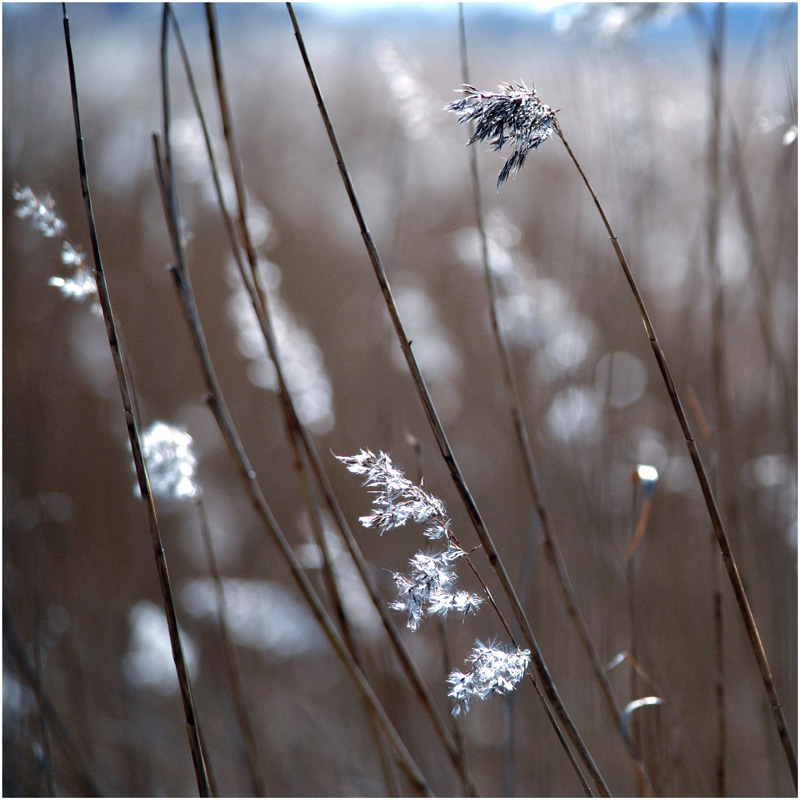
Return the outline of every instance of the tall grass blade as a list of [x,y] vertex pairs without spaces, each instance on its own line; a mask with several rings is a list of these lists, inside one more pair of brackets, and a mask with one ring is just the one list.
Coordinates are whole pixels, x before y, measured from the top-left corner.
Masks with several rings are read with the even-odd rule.
[[335,156],[336,162],[395,330],[425,412],[443,458],[449,469],[455,485],[463,501],[488,558],[499,579],[532,653],[532,657],[545,694],[566,734],[602,796],[609,796],[609,791],[604,780],[564,705],[547,667],[516,593],[454,456],[418,365],[402,322],[379,254],[368,228],[319,86],[291,2],[287,4],[299,49]]
[[183,705],[186,725],[196,778],[200,795],[206,797],[211,795],[211,788],[192,695],[190,681],[179,633],[175,605],[163,546],[145,462],[132,398],[133,394],[128,376],[112,310],[104,273],[91,198],[79,107],[77,85],[66,4],[62,4],[64,32],[67,54],[81,187],[89,229],[97,288],[118,380],[139,487],[145,508],[163,597],[170,638]]

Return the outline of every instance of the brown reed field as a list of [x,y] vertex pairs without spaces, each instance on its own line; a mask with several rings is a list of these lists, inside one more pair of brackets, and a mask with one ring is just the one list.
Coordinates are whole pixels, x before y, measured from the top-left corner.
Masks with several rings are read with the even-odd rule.
[[794,796],[797,790],[797,5],[585,4],[536,13],[522,4],[350,5],[313,4],[67,4],[46,4],[6,3],[3,9],[3,796]]

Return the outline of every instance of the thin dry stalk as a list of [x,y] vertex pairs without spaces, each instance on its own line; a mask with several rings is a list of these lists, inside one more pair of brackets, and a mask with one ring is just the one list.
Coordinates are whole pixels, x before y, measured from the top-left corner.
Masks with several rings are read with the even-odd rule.
[[[639,482],[634,479],[633,506],[633,513],[635,532],[631,543],[623,559],[623,563],[626,567],[626,575],[628,595],[628,611],[630,631],[629,645],[631,657],[635,663],[639,659],[637,608],[636,561],[633,556],[644,535],[652,502],[652,493],[646,497],[641,513],[637,516],[636,510]],[[642,757],[641,728],[637,718],[631,722],[630,737],[640,757],[633,759],[638,766],[637,787],[640,795],[652,797],[652,786],[646,786],[643,777],[646,773],[645,763]],[[639,697],[638,678],[637,670],[633,669],[630,673],[630,697],[634,699]]]
[[[717,422],[713,456],[717,480],[715,486],[725,505],[729,524],[734,527],[739,517],[738,492],[731,488],[737,484],[732,472],[730,452],[721,451],[716,442],[724,442],[729,446],[735,440],[732,435],[725,324],[725,298],[718,251],[721,196],[721,133],[723,110],[723,63],[725,36],[725,4],[720,4],[716,9],[714,28],[708,35],[711,107],[708,152],[708,203],[706,228],[707,238],[707,260],[711,281],[712,300],[711,311],[712,339],[711,355],[713,399]],[[713,578],[713,613],[715,656],[714,695],[716,730],[714,775],[717,796],[727,796],[725,689],[724,678],[724,620],[718,563],[715,558],[712,564]],[[769,361],[772,355],[770,339],[765,338]],[[767,338],[769,334],[760,313],[762,331]],[[712,554],[714,550],[714,542],[712,537]]]
[[547,667],[520,602],[452,451],[418,365],[398,312],[380,256],[367,226],[317,81],[305,47],[304,41],[291,3],[287,3],[299,49],[327,132],[346,191],[355,215],[368,254],[373,267],[404,355],[439,448],[488,558],[499,579],[532,653],[532,658],[549,702],[586,768],[598,790],[604,796],[609,796],[609,790],[584,742],[565,707]]
[[344,639],[349,649],[361,667],[361,662],[353,628],[345,611],[344,606],[333,571],[333,558],[328,538],[325,533],[320,505],[313,491],[310,479],[311,475],[306,456],[300,447],[296,446],[295,455],[302,463],[296,464],[295,468],[299,475],[307,509],[309,514],[309,523],[315,543],[321,555],[321,565],[322,581],[340,627]]
[[714,677],[716,724],[716,747],[715,770],[716,792],[719,797],[728,796],[727,757],[726,676],[723,600],[721,589],[721,579],[719,561],[716,557],[715,540],[711,538],[713,562],[714,588],[713,595],[713,607],[715,663]]
[[138,483],[145,508],[162,592],[173,655],[183,704],[187,732],[200,796],[211,796],[211,790],[199,728],[192,697],[191,686],[180,637],[174,600],[146,465],[143,457],[139,432],[132,400],[132,392],[113,315],[101,257],[90,192],[83,137],[82,137],[76,78],[66,4],[62,4],[64,33],[66,45],[77,147],[80,180],[91,241],[95,278],[119,385]]
[[[461,717],[453,717],[453,735],[458,751],[462,773],[468,774],[468,759],[465,740],[463,732]],[[439,616],[437,623],[443,658],[444,675],[449,675],[453,670],[453,661],[448,639],[445,620]],[[471,796],[477,796],[473,794]]]
[[716,7],[715,31],[709,34],[710,90],[710,128],[707,160],[708,168],[708,187],[706,233],[707,261],[712,285],[712,343],[711,354],[715,409],[718,422],[717,428],[720,440],[727,441],[730,417],[726,363],[724,294],[718,253],[721,191],[721,144],[723,61],[725,10],[724,3]]
[[653,498],[652,494],[647,494],[643,502],[642,507],[635,525],[634,535],[630,544],[622,560],[623,565],[628,564],[633,557],[644,536],[647,526],[653,503]]
[[[521,411],[521,402],[507,342],[499,321],[497,306],[497,280],[490,263],[483,205],[478,176],[477,151],[470,147],[470,168],[474,202],[489,303],[490,323],[499,358],[504,387],[527,486],[540,523],[545,555],[555,576],[565,608],[592,666],[593,672],[602,692],[616,729],[620,729],[621,708],[579,607],[577,597],[567,570],[543,494],[528,432]],[[463,3],[459,3],[459,37],[462,67],[462,83],[470,85]]]
[[[442,655],[444,674],[449,675],[453,670],[453,661],[447,631],[446,623],[444,617],[438,616],[436,620]],[[457,747],[460,759],[461,769],[464,774],[468,773],[467,751],[462,726],[462,718],[458,716],[453,716],[453,737]],[[406,434],[406,440],[413,447],[416,467],[416,483],[421,486],[424,480],[424,463],[421,441],[411,434]]]
[[158,135],[154,134],[155,157],[161,194],[177,264],[171,265],[170,270],[175,281],[182,309],[201,367],[208,392],[205,397],[241,477],[254,508],[268,533],[287,563],[294,579],[333,648],[365,701],[372,709],[399,762],[415,791],[424,796],[430,796],[428,784],[390,721],[368,681],[354,660],[273,515],[262,492],[224,400],[210,357],[207,344],[197,310],[188,274],[180,229],[180,220],[172,215],[178,204],[167,196],[174,193],[174,184],[168,186],[165,171],[166,157],[162,159]]
[[659,342],[643,299],[617,238],[589,181],[556,120],[555,125],[558,134],[592,198],[608,234],[620,265],[639,309],[646,333],[684,437],[705,501],[732,588],[746,628],[752,649],[770,704],[774,719],[796,790],[798,774],[796,753],[758,629],[737,567],[711,485],[669,369],[663,350]]
[[70,729],[60,716],[38,678],[35,667],[31,663],[19,638],[9,610],[4,602],[3,607],[3,646],[8,648],[9,653],[16,663],[19,674],[28,685],[33,693],[40,708],[41,713],[47,717],[51,731],[65,758],[81,781],[88,796],[99,797],[108,796],[108,793],[101,790],[94,779],[70,734]]
[[[716,539],[712,532],[710,539],[713,578],[712,607],[714,634],[714,698],[716,725],[715,762],[714,773],[717,796],[723,797],[728,795],[727,760],[727,725],[725,699],[726,692],[725,675],[725,657],[724,612],[720,569],[717,556],[717,546]],[[716,480],[717,447],[715,434],[706,419],[699,401],[691,387],[688,394],[690,407],[703,437],[707,441],[711,455],[711,470],[712,480]]]
[[[469,774],[467,750],[463,732],[461,716],[452,716],[453,736],[458,752],[461,774]],[[447,631],[446,621],[443,617],[437,616],[437,627],[442,653],[444,672],[445,676],[451,674],[453,670],[453,661]],[[413,448],[416,468],[416,483],[421,486],[424,480],[424,460],[422,450],[422,445],[419,439],[408,432],[405,437],[409,445]],[[469,796],[475,796],[474,787],[467,787]]]
[[[34,621],[33,644],[34,669],[33,676],[40,695],[45,684],[45,671],[42,650],[41,624],[42,608],[41,592],[42,552],[42,532],[35,539],[35,552],[33,613]],[[44,776],[47,794],[52,797],[56,795],[56,785],[53,762],[50,731],[49,713],[47,707],[39,703],[39,720],[41,731],[42,752],[40,763]]]
[[237,652],[230,635],[228,621],[229,617],[224,589],[213,544],[204,502],[201,495],[196,502],[200,523],[200,528],[210,572],[215,585],[217,597],[218,623],[223,644],[237,719],[242,733],[246,759],[251,778],[253,791],[256,797],[267,797],[267,789],[261,765],[261,761],[249,713],[241,676],[241,671]]
[[[476,792],[471,776],[463,773],[457,745],[447,729],[430,691],[427,687],[369,573],[369,567],[339,505],[318,453],[306,427],[299,418],[290,394],[286,392],[280,405],[287,418],[286,425],[291,430],[290,443],[297,436],[308,459],[315,478],[322,492],[324,501],[342,535],[397,655],[401,666],[455,767],[459,772],[466,793],[473,796]],[[171,14],[193,101],[198,115],[211,165],[211,173],[224,223],[235,259],[269,349],[274,342],[267,314],[269,309],[261,303],[259,293],[252,276],[252,272],[245,269],[238,244],[235,226],[225,206],[218,170],[210,136],[176,18]],[[280,385],[285,386],[281,361],[276,351],[272,355]],[[246,216],[243,230],[247,231]]]
[[621,726],[623,738],[633,758],[641,767],[641,772],[646,772],[646,766],[641,751],[640,734],[634,733],[634,728],[632,714],[636,711],[646,706],[659,706],[663,703],[663,699],[659,697],[649,696],[650,697],[638,698],[628,703],[622,715]]
[[503,752],[502,778],[503,796],[508,797],[516,797],[516,750],[514,746],[514,724],[516,704],[516,696],[511,693],[502,698],[501,712],[502,716],[501,726],[502,730]]
[[[363,660],[358,649],[352,625],[347,616],[333,572],[330,550],[324,531],[320,511],[313,488],[313,474],[298,431],[301,423],[287,385],[272,322],[268,297],[261,285],[258,270],[258,258],[247,223],[247,195],[242,172],[242,165],[235,139],[233,122],[223,70],[218,30],[213,5],[207,3],[205,7],[213,65],[222,125],[237,198],[237,228],[250,268],[250,281],[245,274],[235,237],[230,238],[237,264],[250,295],[278,380],[278,394],[289,441],[294,455],[293,461],[306,501],[312,531],[322,554],[322,577],[345,643],[360,669],[364,670]],[[388,752],[379,734],[380,727],[367,705],[367,709],[380,758],[387,790],[395,796],[399,793]]]
[[[760,284],[760,291],[757,301],[757,310],[759,325],[768,364],[775,370],[779,382],[782,423],[787,431],[792,431],[797,421],[793,403],[794,394],[790,371],[775,335],[775,322],[773,316],[773,295],[772,284],[758,230],[758,223],[747,175],[741,141],[734,116],[731,112],[730,116],[731,148],[730,157],[735,188],[742,224],[747,240],[750,262]],[[796,437],[789,437],[794,456],[796,452]]]

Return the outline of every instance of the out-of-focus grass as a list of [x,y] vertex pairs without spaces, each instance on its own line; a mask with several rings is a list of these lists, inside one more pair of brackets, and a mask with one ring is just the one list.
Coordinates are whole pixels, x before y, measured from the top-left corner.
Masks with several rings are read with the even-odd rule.
[[[54,195],[72,242],[86,247],[59,7],[5,5],[4,10],[4,600],[29,656],[43,651],[44,687],[98,782],[109,794],[188,794],[195,788],[176,695],[130,680],[141,602],[160,603],[102,323],[46,283],[58,267],[58,249],[14,216],[10,193],[15,183]],[[682,796],[713,793],[713,657],[710,525],[665,393],[603,232],[561,148],[545,145],[498,194],[493,189],[501,159],[481,152],[481,175],[525,414],[567,566],[599,651],[607,661],[630,646],[623,556],[635,529],[631,474],[639,462],[656,465],[661,476],[646,536],[636,555],[640,660],[664,692],[671,792]],[[409,7],[399,22],[371,16],[336,22],[300,5],[307,42],[361,201],[457,456],[505,560],[527,591],[529,613],[554,678],[612,791],[635,792],[633,776],[543,560],[515,451],[488,329],[483,279],[477,268],[464,133],[442,109],[459,82],[456,20]],[[714,425],[710,362],[710,292],[704,252],[708,68],[691,28],[668,46],[638,39],[599,40],[589,30],[562,36],[533,16],[496,32],[467,7],[472,81],[483,89],[521,76],[552,106],[601,197],[642,286],[681,391],[693,390]],[[278,268],[280,299],[315,342],[331,391],[333,424],[320,427],[320,451],[384,450],[413,472],[407,432],[422,440],[427,487],[445,500],[463,541],[471,534],[404,369],[345,198],[282,5],[219,10],[223,51],[247,186],[269,229],[260,250]],[[783,144],[791,119],[785,63],[796,64],[796,18],[772,13],[730,43],[726,64],[725,154],[736,124],[773,294],[765,297],[748,252],[729,164],[725,161],[721,239],[734,436],[717,444],[734,482],[718,489],[738,499],[740,518],[726,521],[792,731],[796,733],[796,144]],[[185,425],[198,444],[199,471],[225,576],[289,587],[288,575],[264,543],[202,398],[198,372],[167,272],[168,244],[153,169],[149,133],[160,125],[158,66],[160,8],[80,5],[70,8],[90,175],[110,291],[129,356],[143,423],[161,418]],[[280,795],[384,793],[374,747],[346,676],[311,632],[305,650],[286,651],[253,635],[240,654],[270,792]],[[192,275],[219,376],[269,502],[297,547],[310,539],[275,396],[253,384],[228,311],[230,288],[224,236],[203,169],[192,162],[190,110],[182,78],[175,77],[175,100],[185,137],[178,169]],[[729,786],[740,795],[788,795],[791,784],[744,633],[725,586]],[[184,592],[182,627],[197,647],[195,695],[216,779],[226,795],[247,790],[242,755],[217,635],[190,599]],[[42,739],[37,707],[8,648],[4,652],[4,794],[43,794]],[[364,628],[369,676],[436,792],[453,793],[453,777],[382,641]],[[519,795],[571,794],[579,790],[528,688],[514,694]],[[483,793],[501,792],[500,700],[472,709],[465,725],[472,768]],[[194,514],[167,506],[160,511],[172,578],[179,587],[208,576]],[[389,538],[361,530],[358,540],[391,600],[391,570],[402,570],[419,543],[411,529]],[[211,120],[216,119],[200,8],[178,7]],[[436,637],[423,629],[408,639],[443,710],[449,709]],[[782,386],[766,359],[756,309],[766,302],[792,383]],[[353,526],[368,502],[330,457],[328,472]],[[450,628],[455,657],[468,653],[473,637],[496,634],[487,615]],[[83,793],[57,742],[51,745],[59,791]],[[244,614],[280,615],[261,593]],[[620,666],[611,679],[625,703],[628,679]]]

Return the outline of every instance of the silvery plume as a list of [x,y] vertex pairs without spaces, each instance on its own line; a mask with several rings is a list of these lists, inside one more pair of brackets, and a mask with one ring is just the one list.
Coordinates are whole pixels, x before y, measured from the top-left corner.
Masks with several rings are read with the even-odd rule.
[[12,195],[18,204],[15,212],[16,216],[22,219],[29,219],[33,228],[39,231],[47,238],[60,237],[67,224],[59,217],[55,210],[55,201],[49,193],[41,197],[37,195],[28,187],[19,188],[15,187],[12,191]]
[[359,519],[365,528],[377,528],[381,535],[388,530],[405,525],[408,520],[425,526],[424,535],[431,539],[450,538],[450,522],[443,502],[406,478],[402,471],[394,466],[389,455],[382,452],[376,455],[369,450],[363,450],[353,457],[335,456],[352,473],[366,476],[364,483],[374,496],[372,513]]
[[448,695],[457,702],[452,712],[453,716],[467,713],[471,699],[486,699],[493,694],[505,694],[513,690],[516,685],[524,676],[530,661],[530,651],[492,643],[484,644],[478,640],[466,662],[472,666],[468,672],[452,671],[446,680],[453,686]]
[[193,451],[193,439],[185,430],[156,420],[141,436],[142,450],[147,466],[152,492],[156,497],[179,499],[197,497],[202,493],[202,489],[195,479],[197,460]]
[[541,101],[534,88],[530,89],[520,81],[515,86],[502,82],[499,87],[502,91],[498,93],[480,91],[473,86],[466,84],[459,91],[465,96],[447,105],[445,109],[457,114],[459,123],[476,122],[475,130],[467,144],[471,145],[480,141],[488,141],[492,150],[498,151],[507,143],[514,147],[514,151],[506,161],[499,175],[497,183],[498,189],[507,178],[522,167],[528,154],[548,139],[558,134],[558,125],[554,110]]
[[408,561],[411,567],[410,576],[398,572],[393,575],[399,598],[389,606],[394,610],[407,613],[407,627],[413,631],[417,630],[423,617],[437,614],[445,616],[452,611],[461,614],[463,623],[469,613],[475,613],[483,601],[481,597],[463,590],[454,591],[453,586],[458,579],[453,562],[465,553],[449,539],[448,550],[428,553],[418,552]]
[[373,507],[371,515],[360,517],[360,521],[365,528],[377,528],[381,534],[412,522],[426,526],[422,533],[431,540],[445,539],[446,550],[431,552],[417,552],[410,560],[411,571],[409,575],[398,573],[393,574],[398,594],[397,600],[389,605],[391,609],[407,613],[407,627],[416,631],[423,617],[438,614],[444,616],[452,612],[462,614],[462,621],[471,613],[475,613],[483,601],[481,597],[467,591],[454,589],[457,578],[454,562],[466,554],[455,541],[450,530],[451,522],[443,502],[406,478],[402,470],[396,467],[388,454],[381,452],[376,456],[372,451],[363,449],[355,456],[336,456],[352,473],[366,476],[363,484],[369,487],[373,496]]
[[21,219],[29,219],[33,229],[38,231],[48,238],[54,238],[61,241],[61,261],[64,267],[65,275],[57,275],[50,277],[48,283],[59,289],[63,296],[76,301],[90,300],[93,313],[102,314],[97,293],[97,287],[93,272],[87,263],[85,255],[65,238],[66,222],[57,215],[55,201],[49,193],[39,196],[28,186],[22,188],[14,187],[12,197],[18,202],[14,214]]

